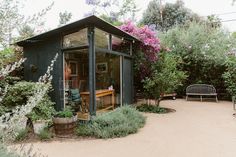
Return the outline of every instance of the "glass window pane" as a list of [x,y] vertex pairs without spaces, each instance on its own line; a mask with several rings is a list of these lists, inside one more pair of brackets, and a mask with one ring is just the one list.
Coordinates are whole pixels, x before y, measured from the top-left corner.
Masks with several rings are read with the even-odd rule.
[[112,50],[114,51],[126,53],[130,54],[130,50],[131,44],[130,42],[121,38],[114,36],[112,36]]
[[108,33],[96,28],[95,31],[95,47],[97,47],[107,49],[109,48],[109,33]]
[[89,65],[88,60],[89,62],[88,55],[88,49],[84,49],[82,50],[75,50],[68,52],[65,53],[64,58],[64,82],[65,88],[64,86],[65,92],[64,90],[65,100],[65,105],[67,106],[71,106],[77,114],[79,119],[87,120],[89,117]]
[[112,54],[104,53],[100,52],[96,52],[96,96],[97,112],[107,110],[113,109],[113,108],[121,103],[120,96],[120,86],[121,88],[120,79],[120,56]]
[[63,43],[63,47],[65,48],[76,47],[81,46],[88,45],[87,32],[87,28],[83,29],[77,32],[64,36]]

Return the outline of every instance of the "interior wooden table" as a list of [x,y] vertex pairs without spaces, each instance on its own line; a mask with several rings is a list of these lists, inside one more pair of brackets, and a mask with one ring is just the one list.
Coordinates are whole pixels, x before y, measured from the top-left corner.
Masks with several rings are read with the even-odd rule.
[[[101,90],[96,90],[96,98],[104,97],[110,95],[112,96],[111,103],[112,105],[104,109],[104,110],[108,109],[112,109],[110,108],[114,109],[115,103],[115,90],[113,89],[111,90],[107,89],[103,89]],[[82,96],[83,101],[85,101],[87,107],[90,107],[88,106],[89,104],[89,99],[90,101],[89,95],[90,97],[90,92],[80,92],[81,98]]]

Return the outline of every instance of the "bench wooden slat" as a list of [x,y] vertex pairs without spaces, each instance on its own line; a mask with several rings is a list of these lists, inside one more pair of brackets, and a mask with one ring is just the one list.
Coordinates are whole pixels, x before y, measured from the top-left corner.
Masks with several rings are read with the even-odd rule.
[[186,89],[186,100],[188,100],[188,96],[192,95],[193,96],[198,95],[196,96],[200,96],[202,102],[202,96],[215,96],[216,98],[217,103],[218,101],[216,90],[214,86],[213,85],[203,84],[194,84],[189,86]]
[[218,94],[216,93],[186,93],[186,95],[207,95],[212,96],[210,95],[214,96]]

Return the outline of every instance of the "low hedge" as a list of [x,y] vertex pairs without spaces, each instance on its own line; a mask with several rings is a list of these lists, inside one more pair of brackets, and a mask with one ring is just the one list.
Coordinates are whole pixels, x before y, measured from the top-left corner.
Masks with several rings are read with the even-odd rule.
[[134,108],[130,106],[126,106],[118,108],[117,109],[111,112],[102,114],[97,116],[93,118],[89,124],[87,124],[79,125],[76,131],[77,135],[80,136],[92,136],[98,138],[108,138],[123,137],[128,135],[129,134],[135,133],[139,130],[138,129],[143,127],[146,121],[146,118],[139,112]]

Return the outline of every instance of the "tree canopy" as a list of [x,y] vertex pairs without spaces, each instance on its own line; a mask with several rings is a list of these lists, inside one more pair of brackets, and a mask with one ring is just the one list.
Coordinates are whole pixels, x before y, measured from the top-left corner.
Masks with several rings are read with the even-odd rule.
[[65,25],[66,24],[70,21],[72,17],[72,13],[65,11],[64,12],[60,12],[59,15],[59,26]]
[[187,72],[188,78],[185,83],[184,88],[180,90],[183,92],[185,87],[188,85],[196,83],[201,83],[212,84],[221,92],[225,91],[220,91],[225,89],[223,80],[221,75],[226,71],[225,63],[227,59],[227,54],[231,51],[234,46],[236,42],[229,33],[219,28],[212,27],[209,25],[193,22],[187,27],[180,26],[173,28],[166,32],[159,35],[162,45],[170,48],[171,52],[181,57],[183,61],[178,65],[180,69]]
[[19,39],[19,35],[25,38],[28,37],[32,36],[34,33],[35,27],[38,27],[44,25],[44,21],[42,17],[51,9],[54,3],[50,4],[49,6],[37,13],[32,15],[33,16],[27,17],[20,13],[20,8],[21,4],[16,0],[1,0],[0,7],[0,48],[5,48],[7,47],[15,41],[13,40]]
[[159,4],[161,3],[157,0],[153,0],[148,4],[148,8],[144,11],[141,23],[147,25],[156,25],[154,26],[158,29],[157,30],[165,31],[171,28],[176,25],[183,24],[184,24],[188,21],[197,20],[199,20],[200,17],[189,9],[185,7],[183,2],[181,0],[177,0],[175,3],[171,3]]
[[136,19],[136,14],[139,10],[134,0],[121,0],[123,1],[117,0],[86,0],[86,4],[92,7],[92,10],[86,14],[89,15],[95,15],[99,16],[108,22],[109,22],[115,25],[121,25],[121,21],[130,20],[135,21]]

